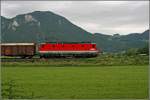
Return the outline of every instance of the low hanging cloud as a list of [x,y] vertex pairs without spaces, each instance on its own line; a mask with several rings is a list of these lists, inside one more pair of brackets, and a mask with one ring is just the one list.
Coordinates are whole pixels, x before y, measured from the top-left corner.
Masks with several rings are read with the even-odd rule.
[[117,33],[122,34],[135,33],[139,33],[144,31],[149,28],[149,1],[2,1],[1,4],[1,15],[10,18],[17,16],[15,15],[27,13],[35,11],[51,11],[55,13],[65,17],[73,23],[82,28],[92,33],[96,33],[113,34]]

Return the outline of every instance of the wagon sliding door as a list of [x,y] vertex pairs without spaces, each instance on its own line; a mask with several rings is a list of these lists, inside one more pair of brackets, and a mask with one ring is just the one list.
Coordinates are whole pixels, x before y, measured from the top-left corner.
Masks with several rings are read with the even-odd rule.
[[32,54],[33,56],[35,52],[35,48],[34,45],[29,45],[27,46],[26,47],[26,55],[32,56]]
[[6,46],[4,47],[5,51],[4,49],[4,54],[7,56],[11,56],[12,54],[12,50],[10,46]]
[[17,48],[18,55],[21,56],[25,55],[25,50],[24,46],[18,45]]

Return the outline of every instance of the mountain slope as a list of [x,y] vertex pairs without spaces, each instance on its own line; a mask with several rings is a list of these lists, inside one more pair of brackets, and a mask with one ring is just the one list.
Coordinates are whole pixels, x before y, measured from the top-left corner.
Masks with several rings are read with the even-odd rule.
[[95,35],[95,42],[97,43],[98,47],[100,47],[104,50],[102,51],[115,52],[122,51],[126,50],[130,48],[141,48],[145,46],[149,43],[149,30],[144,31],[146,32],[140,33],[133,33],[126,35],[116,35],[118,36],[114,35],[113,36],[107,35],[105,35],[97,33]]
[[140,48],[145,46],[149,39],[149,30],[146,31],[142,33],[134,33],[127,35],[122,35],[116,34],[112,36],[110,35],[106,35],[99,33],[92,34],[77,26],[73,24],[68,20],[65,18],[61,16],[48,11],[35,11],[35,12],[19,15],[13,18],[9,19],[6,18],[1,16],[1,26],[2,24],[1,30],[2,28],[1,41],[4,42],[36,42],[34,43],[47,42],[63,41],[72,42],[79,42],[88,41],[97,43],[98,48],[100,48],[104,51],[109,52],[116,52],[125,50],[129,48]]
[[[7,24],[6,21],[6,19],[2,18],[2,23],[6,23],[6,27],[2,28],[3,35],[2,40],[2,42],[14,42],[16,39],[17,36],[17,42],[36,42],[55,41],[86,41],[91,39],[92,35],[93,34],[91,34],[77,26],[73,24],[69,21],[63,17],[62,17],[51,12],[46,12],[34,11],[36,12],[20,15],[19,15],[9,20]],[[12,35],[10,40],[9,36]]]

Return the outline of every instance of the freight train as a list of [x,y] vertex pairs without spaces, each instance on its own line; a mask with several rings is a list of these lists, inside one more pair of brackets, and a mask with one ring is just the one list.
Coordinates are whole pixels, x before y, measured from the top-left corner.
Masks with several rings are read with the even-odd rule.
[[17,56],[23,58],[31,58],[36,55],[37,55],[41,58],[58,57],[96,57],[100,51],[97,48],[95,43],[85,42],[76,43],[78,42],[50,42],[48,43],[42,43],[38,44],[32,43],[1,43],[1,56]]

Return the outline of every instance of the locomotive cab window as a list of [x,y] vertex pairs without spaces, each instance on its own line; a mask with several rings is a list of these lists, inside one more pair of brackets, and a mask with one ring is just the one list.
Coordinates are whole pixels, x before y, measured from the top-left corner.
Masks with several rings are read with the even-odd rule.
[[42,48],[44,48],[44,45],[41,45]]
[[95,48],[95,45],[93,43],[92,47]]

